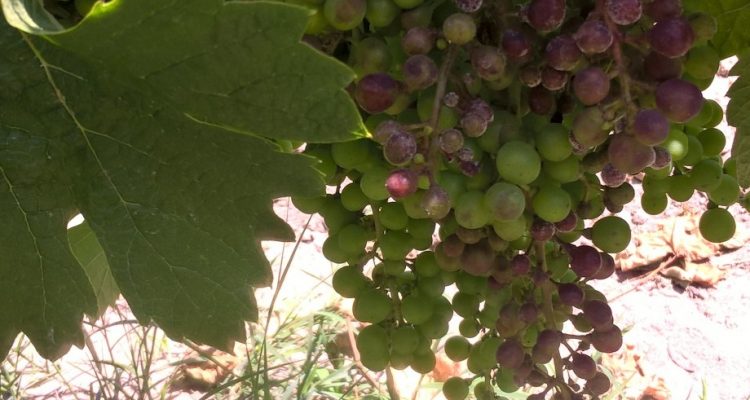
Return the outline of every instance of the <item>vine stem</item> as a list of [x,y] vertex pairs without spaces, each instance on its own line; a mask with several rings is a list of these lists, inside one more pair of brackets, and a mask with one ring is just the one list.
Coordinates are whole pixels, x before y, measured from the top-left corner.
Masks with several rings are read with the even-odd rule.
[[427,160],[430,172],[429,178],[432,182],[437,171],[440,152],[439,143],[435,134],[437,130],[443,98],[445,95],[448,80],[453,63],[457,55],[458,49],[455,45],[450,45],[447,50],[439,71],[434,100],[433,99],[432,112],[428,124],[425,128],[426,136],[430,142],[428,160]]
[[387,367],[385,371],[386,375],[386,383],[388,392],[391,400],[401,400],[397,389],[391,367]]
[[[541,286],[544,302],[544,313],[546,321],[546,325],[547,329],[556,329],[554,319],[554,314],[552,302],[552,293],[551,282],[548,278]],[[562,360],[559,351],[553,356],[555,374],[555,378],[558,383],[559,391],[561,393],[563,400],[571,400],[571,394],[564,382],[562,367]],[[537,261],[541,270],[547,273],[547,266],[545,248],[545,242],[534,242],[534,249],[537,257]]]

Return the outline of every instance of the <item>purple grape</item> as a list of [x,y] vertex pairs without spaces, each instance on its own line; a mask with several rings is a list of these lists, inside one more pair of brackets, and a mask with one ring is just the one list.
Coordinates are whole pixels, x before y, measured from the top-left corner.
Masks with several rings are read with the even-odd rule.
[[555,109],[556,103],[555,98],[551,92],[542,87],[538,86],[530,89],[528,95],[528,102],[530,110],[535,113],[541,115],[550,115]]
[[617,326],[613,325],[610,329],[590,333],[587,337],[591,344],[598,351],[605,353],[613,353],[618,351],[621,347],[623,343],[622,331]]
[[571,211],[562,221],[555,223],[556,230],[560,232],[570,232],[574,230],[577,226],[578,218],[575,212]]
[[632,127],[632,132],[636,139],[646,145],[654,146],[663,142],[667,137],[669,133],[670,124],[666,117],[658,111],[654,109],[642,109],[635,115]]
[[613,317],[611,309],[605,302],[597,300],[588,300],[583,303],[582,308],[584,316],[594,329],[598,331],[605,331],[611,329],[613,326]]
[[525,11],[526,18],[529,24],[539,32],[544,33],[558,29],[562,24],[565,18],[566,8],[565,0],[532,0]]
[[570,71],[574,69],[582,58],[582,54],[575,40],[569,35],[560,35],[551,39],[546,46],[544,56],[548,65],[555,69],[563,71]]
[[467,245],[461,255],[461,268],[470,275],[479,276],[489,276],[494,265],[495,257],[495,253],[485,239],[476,244]]
[[506,60],[504,55],[499,48],[491,46],[482,45],[475,48],[471,51],[470,57],[472,66],[477,75],[483,79],[489,81],[497,80],[503,77],[505,73],[506,64]]
[[531,268],[531,262],[528,256],[523,254],[516,254],[510,262],[510,267],[514,274],[518,276],[526,275],[530,272]]
[[401,132],[394,132],[388,139],[383,147],[383,153],[386,161],[395,166],[403,166],[411,162],[417,151],[417,143],[415,137],[409,133]]
[[469,161],[461,160],[459,163],[459,167],[462,173],[468,177],[472,177],[478,174],[481,170],[479,162],[473,161]]
[[531,49],[531,44],[527,37],[521,32],[517,30],[509,29],[504,31],[501,43],[502,48],[508,58],[515,61],[521,60],[528,55]]
[[582,23],[574,35],[575,40],[577,45],[582,52],[589,55],[602,53],[609,49],[614,40],[612,33],[603,21],[596,19],[590,19]]
[[542,348],[548,352],[553,353],[558,351],[563,339],[561,332],[556,330],[546,329],[541,331],[537,337],[537,341],[536,345]]
[[465,112],[467,113],[471,112],[476,113],[486,120],[488,122],[492,122],[494,119],[494,112],[491,106],[484,100],[480,98],[475,98],[470,101],[466,107]]
[[599,269],[602,263],[601,255],[598,250],[593,247],[586,245],[575,246],[568,250],[571,259],[570,264],[572,269],[579,277],[586,278],[593,276]]
[[465,248],[465,243],[461,241],[457,235],[453,234],[447,237],[441,242],[442,244],[444,253],[449,257],[455,258],[456,257],[460,257],[463,252]]
[[583,303],[584,299],[584,293],[582,289],[577,285],[573,283],[558,284],[558,294],[560,298],[560,303],[570,306],[579,306]]
[[638,21],[641,17],[643,12],[640,0],[606,0],[606,10],[608,15],[613,22],[619,25],[629,25]]
[[415,193],[417,189],[418,177],[413,171],[405,169],[401,169],[392,172],[386,180],[386,188],[392,198],[397,199],[403,198]]
[[466,136],[471,137],[478,137],[482,136],[485,132],[487,128],[488,124],[487,120],[480,114],[475,112],[469,112],[462,116],[460,123],[462,130]]
[[542,71],[542,86],[547,89],[551,91],[557,91],[563,89],[567,83],[569,78],[568,73],[563,71],[559,71],[555,69],[549,67],[545,67]]
[[471,148],[467,147],[463,147],[456,152],[456,156],[459,160],[464,161],[472,161],[474,158],[474,152]]
[[657,52],[669,58],[676,58],[685,55],[692,46],[695,39],[693,30],[689,22],[683,18],[671,18],[657,22],[648,33],[647,37],[652,49]]
[[441,187],[437,185],[432,185],[424,194],[421,204],[422,207],[430,218],[437,220],[439,220],[447,216],[451,208],[451,201],[447,192]]
[[446,93],[443,99],[443,104],[447,106],[448,107],[452,108],[456,107],[459,103],[460,99],[460,96],[455,92],[450,92]]
[[408,133],[404,128],[402,124],[394,120],[386,120],[378,124],[373,134],[373,139],[382,145],[386,143],[390,136],[396,133],[401,133],[405,134]]
[[604,116],[601,110],[597,107],[588,107],[577,114],[573,121],[572,130],[573,136],[582,149],[589,149],[603,144],[609,136],[609,129],[604,129],[605,123]]
[[520,69],[518,77],[521,82],[526,86],[532,88],[538,86],[542,81],[542,73],[541,69],[536,66],[528,65]]
[[704,100],[702,93],[695,85],[686,81],[679,79],[671,79],[658,84],[655,94],[656,104],[659,110],[666,115],[666,117],[675,122],[682,123],[686,122],[698,114],[703,106]]
[[496,360],[500,366],[512,369],[518,369],[523,363],[525,354],[522,345],[516,339],[508,339],[499,346],[496,352]]
[[624,183],[627,179],[627,175],[612,165],[611,163],[607,163],[602,169],[601,174],[602,183],[607,186],[612,187],[618,187]]
[[531,237],[536,241],[545,242],[551,239],[554,235],[556,230],[554,224],[537,218],[534,221],[530,229]]
[[426,54],[430,52],[434,47],[437,35],[434,30],[426,27],[414,27],[405,32],[403,37],[401,43],[405,53],[409,55]]
[[616,267],[614,258],[610,254],[606,253],[601,253],[602,261],[602,265],[598,271],[592,277],[592,279],[602,280],[610,277],[614,273]]
[[577,376],[583,379],[589,379],[594,377],[597,372],[596,366],[596,362],[589,356],[584,354],[578,353],[574,353],[571,357],[570,367]]
[[454,0],[454,3],[458,9],[466,13],[472,13],[478,11],[482,7],[483,1],[481,0]]
[[362,109],[371,114],[376,114],[384,111],[394,104],[395,100],[401,91],[401,84],[389,75],[384,73],[373,73],[365,76],[358,82],[354,91],[354,98]]
[[672,160],[671,155],[667,150],[661,147],[654,147],[655,154],[655,158],[654,162],[650,167],[656,169],[661,169],[669,166]]
[[644,5],[644,13],[655,21],[660,21],[666,19],[679,17],[682,13],[682,4],[681,0],[654,0]]
[[576,97],[585,105],[590,106],[598,103],[605,99],[609,93],[610,89],[610,80],[606,73],[601,68],[593,66],[583,69],[576,74],[573,80],[573,87]]
[[603,395],[605,393],[611,388],[611,383],[608,377],[604,373],[598,372],[586,382],[585,388],[594,395],[597,396]]
[[527,324],[530,324],[534,322],[538,319],[539,315],[539,310],[536,304],[532,303],[524,303],[519,309],[519,319]]
[[668,58],[656,52],[650,52],[644,60],[643,69],[646,75],[650,78],[656,81],[664,81],[670,79],[679,78],[682,74],[682,60],[675,58]]
[[409,91],[416,91],[424,89],[433,85],[437,81],[439,69],[435,62],[429,56],[418,54],[410,56],[402,65],[403,81]]
[[655,153],[653,147],[645,145],[641,143],[633,137],[625,134],[618,134],[611,137],[608,149],[608,153],[610,161],[615,168],[627,174],[636,174],[653,164],[655,157]]
[[444,131],[438,137],[440,149],[446,153],[450,154],[454,153],[462,148],[464,144],[464,138],[462,133],[456,129],[451,128]]
[[[548,383],[548,377],[537,370],[532,370],[525,381],[531,386],[534,387],[538,387]],[[545,394],[539,393],[537,394],[533,394],[527,397],[526,400],[545,400],[546,396]]]
[[466,244],[475,244],[479,242],[487,236],[483,229],[471,229],[460,226],[456,230],[456,234],[460,239],[460,240]]

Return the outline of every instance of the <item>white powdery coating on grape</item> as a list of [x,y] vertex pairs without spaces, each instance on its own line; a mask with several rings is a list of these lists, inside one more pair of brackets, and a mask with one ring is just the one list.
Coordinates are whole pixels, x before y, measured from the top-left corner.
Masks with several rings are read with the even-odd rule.
[[612,21],[619,25],[629,25],[638,21],[642,15],[642,8],[640,0],[608,0],[606,4],[608,16],[612,19]]
[[483,4],[483,0],[454,0],[455,5],[462,11],[468,13],[472,13],[477,11],[481,8]]

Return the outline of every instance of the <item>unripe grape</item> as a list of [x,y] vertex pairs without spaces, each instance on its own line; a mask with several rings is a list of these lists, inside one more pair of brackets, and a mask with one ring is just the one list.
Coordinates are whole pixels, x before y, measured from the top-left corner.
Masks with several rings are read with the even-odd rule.
[[726,209],[720,208],[713,209],[709,209],[703,213],[699,221],[699,229],[702,236],[707,240],[714,243],[721,243],[731,239],[734,235],[736,229],[736,225],[733,217]]
[[545,48],[545,52],[544,56],[548,65],[555,69],[563,71],[570,71],[574,69],[582,57],[582,54],[575,41],[572,36],[566,35],[560,35],[550,40]]
[[601,174],[602,183],[607,186],[612,187],[618,187],[625,182],[627,178],[626,174],[615,167],[611,163],[607,163],[602,169]]
[[570,212],[564,219],[556,223],[555,224],[556,230],[564,233],[573,231],[576,227],[578,223],[578,218],[575,212]]
[[417,145],[416,140],[413,135],[405,132],[396,132],[390,136],[383,147],[383,154],[385,159],[391,164],[397,166],[403,166],[411,162],[417,150]]
[[435,62],[428,56],[417,54],[409,57],[404,63],[402,67],[403,79],[404,83],[409,91],[416,91],[424,89],[433,85],[437,81],[438,75],[438,68]]
[[435,220],[440,220],[449,214],[452,205],[450,198],[447,192],[439,186],[434,185],[425,192],[421,202],[421,206],[429,217]]
[[355,99],[361,108],[369,113],[374,114],[382,112],[389,108],[393,104],[401,90],[401,85],[389,75],[384,73],[374,73],[364,77],[358,82],[354,92]]
[[436,34],[433,29],[424,27],[414,27],[406,31],[401,41],[402,47],[407,55],[426,54],[432,50],[435,44]]
[[689,174],[692,182],[692,186],[697,189],[704,192],[709,192],[718,186],[723,172],[721,164],[713,159],[704,159],[696,164],[691,170]]
[[460,123],[464,133],[469,137],[479,137],[483,135],[487,129],[488,123],[482,116],[475,112],[470,112],[465,114],[462,118]]
[[536,179],[541,170],[541,161],[537,152],[531,145],[520,141],[511,141],[502,146],[498,152],[496,159],[497,170],[502,178],[509,182],[521,185],[530,183]]
[[352,311],[356,319],[364,322],[377,323],[385,319],[391,313],[391,301],[387,294],[379,290],[373,289],[367,289],[359,292],[355,299],[352,307]]
[[528,38],[520,31],[511,29],[507,29],[503,33],[501,44],[503,50],[509,59],[516,61],[520,60],[530,53],[531,48],[531,44]]
[[526,205],[526,199],[524,194],[518,186],[504,182],[499,182],[488,188],[485,194],[485,203],[491,212],[494,219],[503,221],[514,220],[518,218],[522,215]]
[[449,154],[454,153],[463,148],[464,143],[464,139],[463,134],[459,131],[455,129],[449,129],[444,131],[440,134],[438,139],[441,150]]
[[597,107],[588,107],[577,114],[573,121],[572,130],[573,136],[579,145],[586,149],[598,146],[604,143],[609,136],[609,130],[604,128],[605,122],[603,112]]
[[653,50],[667,57],[672,58],[680,57],[686,54],[693,44],[695,37],[693,30],[690,24],[686,19],[677,17],[663,20],[656,23],[647,34],[648,40]]
[[463,379],[459,377],[451,377],[443,383],[442,391],[444,396],[445,396],[446,400],[461,400],[465,399],[468,395],[469,391],[469,386],[467,382]]
[[699,113],[704,103],[704,99],[700,90],[692,84],[680,79],[671,79],[659,84],[655,92],[656,104],[660,111],[666,115],[669,119],[679,123],[688,121]]
[[598,103],[606,98],[610,90],[610,79],[602,69],[598,67],[589,67],[578,72],[573,79],[573,87],[576,97],[585,105],[589,106]]
[[400,8],[391,0],[367,0],[367,10],[365,16],[371,26],[378,27],[385,27],[391,24],[394,19],[400,14]]
[[602,395],[607,392],[610,388],[611,384],[609,378],[604,373],[598,372],[591,378],[590,378],[586,384],[586,389],[596,396]]
[[465,337],[461,336],[452,336],[446,340],[444,347],[445,352],[448,357],[455,362],[459,362],[465,360],[469,355],[471,349],[471,345]]
[[466,14],[456,13],[448,17],[443,24],[443,34],[448,41],[457,45],[462,45],[468,43],[473,40],[476,34],[476,25],[472,17]]
[[329,24],[338,30],[345,31],[351,30],[361,24],[366,14],[367,5],[365,0],[326,0],[323,6],[323,12],[325,17]]
[[606,10],[608,15],[615,24],[622,25],[629,25],[635,23],[641,18],[642,12],[642,8],[640,0],[606,0]]
[[738,181],[735,177],[727,174],[723,174],[720,179],[719,185],[708,193],[710,200],[718,205],[727,206],[734,204],[739,200],[740,192]]
[[504,54],[497,47],[482,45],[471,50],[470,57],[471,63],[474,70],[478,76],[485,80],[492,81],[499,79],[505,75],[506,61]]
[[385,186],[389,195],[395,199],[400,199],[411,195],[415,193],[417,189],[417,183],[418,177],[413,171],[405,169],[392,171],[385,181]]
[[698,13],[690,17],[690,24],[695,34],[696,42],[704,42],[713,38],[717,32],[718,24],[716,17],[712,15],[704,13]]
[[555,30],[561,26],[565,18],[566,10],[565,0],[532,0],[529,4],[525,11],[526,18],[528,22],[533,28],[542,33],[549,32]]
[[536,219],[533,223],[530,230],[532,237],[535,241],[544,242],[549,240],[553,237],[556,232],[555,225],[549,222],[538,219]]
[[571,210],[571,202],[570,197],[566,191],[556,186],[543,186],[534,196],[532,200],[533,209],[537,216],[549,222],[555,223],[561,221],[567,217]]
[[433,314],[433,304],[431,300],[418,294],[412,294],[403,298],[401,304],[401,312],[404,319],[409,323],[417,325],[426,322]]
[[582,52],[586,54],[597,54],[605,52],[612,44],[614,40],[612,33],[603,21],[596,19],[589,19],[580,25],[574,36],[577,45]]
[[652,147],[644,145],[631,136],[623,134],[618,134],[611,137],[608,152],[610,161],[613,166],[624,173],[635,174],[642,171],[647,167],[653,164],[655,157],[655,153]]
[[415,372],[422,374],[426,374],[432,371],[435,367],[436,363],[436,359],[434,353],[428,349],[424,351],[418,351],[415,353],[410,366]]
[[631,232],[630,227],[626,221],[619,217],[615,216],[607,216],[597,221],[593,226],[591,232],[591,239],[595,246],[601,250],[608,253],[616,253],[624,250],[630,242],[631,236]]

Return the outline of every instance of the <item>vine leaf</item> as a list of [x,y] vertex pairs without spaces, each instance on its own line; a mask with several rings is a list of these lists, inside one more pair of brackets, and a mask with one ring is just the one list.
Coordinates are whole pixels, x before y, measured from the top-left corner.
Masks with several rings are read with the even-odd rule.
[[739,56],[739,61],[731,70],[730,75],[739,77],[731,86],[727,94],[730,99],[727,109],[726,117],[729,124],[736,127],[736,131],[732,148],[732,157],[736,160],[737,168],[737,177],[740,184],[744,189],[750,187],[750,78],[750,54],[747,52]]
[[119,289],[112,275],[106,256],[102,247],[88,223],[84,221],[83,223],[69,228],[67,233],[71,251],[82,267],[94,291],[97,302],[97,313],[90,317],[97,318],[103,314],[109,306],[114,305],[120,293]]
[[747,48],[750,41],[750,31],[747,26],[750,25],[750,3],[746,0],[684,0],[683,4],[686,10],[693,12],[701,12],[709,14],[715,17],[718,25],[716,34],[711,41],[718,50],[722,58],[733,56]]
[[[356,108],[343,90],[353,77],[351,71],[299,41],[308,16],[303,8],[276,3],[205,0],[115,0],[99,4],[76,28],[31,36],[0,22],[0,180],[0,252],[0,346],[23,331],[43,356],[56,359],[72,345],[82,345],[81,320],[84,314],[94,315],[105,300],[96,298],[103,288],[92,286],[74,231],[72,241],[65,227],[72,217],[81,212],[102,248],[115,282],[140,322],[156,322],[173,339],[187,338],[225,349],[245,336],[244,321],[258,318],[252,288],[270,284],[273,276],[259,240],[293,240],[293,230],[272,212],[272,198],[289,195],[311,196],[322,193],[322,179],[311,158],[281,152],[272,139],[296,139],[314,142],[330,142],[354,139],[365,132]],[[33,4],[19,0],[2,0],[2,4]]]

